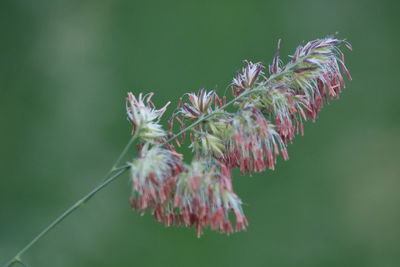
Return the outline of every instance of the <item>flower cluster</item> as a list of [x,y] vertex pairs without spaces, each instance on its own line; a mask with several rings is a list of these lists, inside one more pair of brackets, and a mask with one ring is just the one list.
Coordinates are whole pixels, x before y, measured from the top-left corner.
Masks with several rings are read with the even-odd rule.
[[232,84],[232,95],[236,97],[236,96],[240,95],[243,91],[253,88],[258,81],[261,76],[263,76],[264,72],[262,71],[265,67],[259,62],[260,63],[253,63],[246,60],[245,61],[246,65],[247,66],[242,69],[242,73],[238,72],[235,78],[233,79]]
[[[292,57],[292,60],[287,66],[279,67],[279,44],[273,63],[269,68],[270,74],[271,84],[284,89],[292,95],[293,100],[290,106],[297,112],[302,112],[301,109],[292,106],[297,104],[304,106],[308,115],[314,121],[323,105],[323,98],[328,103],[330,98],[338,98],[341,91],[345,86],[345,83],[341,73],[340,68],[345,72],[349,80],[351,80],[351,76],[344,63],[344,55],[336,46],[345,41],[338,40],[330,36],[326,38],[314,40],[309,42],[303,46],[299,46]],[[346,46],[351,50],[351,46],[345,42]]]
[[189,119],[196,120],[197,120],[203,116],[208,114],[212,112],[211,104],[213,103],[215,92],[211,91],[207,93],[205,89],[200,89],[198,94],[189,93],[188,96],[190,101],[190,105],[189,103],[185,103],[183,106],[182,111],[182,116]]
[[128,93],[128,96],[126,100],[126,107],[128,119],[132,125],[132,133],[135,133],[136,131],[140,131],[140,138],[146,141],[155,140],[164,137],[166,133],[162,128],[162,126],[158,123],[161,117],[170,103],[169,101],[162,109],[157,110],[151,100],[153,93],[148,94],[144,96],[140,93],[137,99],[132,93]]
[[149,208],[153,210],[159,205],[164,203],[173,196],[177,176],[183,171],[182,162],[182,155],[174,151],[162,148],[159,145],[151,147],[147,142],[141,149],[139,157],[129,163],[130,167],[132,186],[131,207],[136,210],[144,211]]
[[[189,103],[184,103],[180,111],[181,119],[178,120],[185,126],[185,122],[190,123],[203,119],[203,123],[196,125],[193,129],[191,135],[191,146],[196,158],[211,157],[217,158],[222,157],[225,150],[226,142],[229,138],[231,130],[230,119],[231,115],[223,112],[217,112],[216,110],[222,108],[224,101],[219,98],[214,91],[207,92],[205,89],[201,89],[198,93],[188,93]],[[214,116],[206,118],[208,114],[213,114]],[[212,108],[212,104],[214,104],[214,109]]]
[[241,109],[240,113],[235,116],[232,122],[232,125],[234,129],[232,138],[231,138],[227,152],[223,159],[229,167],[239,167],[242,173],[251,173],[251,171],[259,172],[264,171],[267,167],[273,170],[276,162],[277,156],[281,153],[286,161],[288,157],[286,146],[281,137],[275,130],[275,126],[268,121],[257,107],[249,105]]
[[233,211],[236,218],[236,230],[242,230],[246,228],[247,224],[247,220],[243,213],[241,206],[242,202],[232,189],[230,170],[223,164],[216,162],[212,163],[200,160],[201,161],[194,161],[180,177],[177,183],[174,201],[174,206],[182,219],[181,223],[187,226],[195,226],[198,236],[200,236],[204,227],[209,226],[214,230],[228,234],[232,232],[233,228],[229,218],[229,212]]
[[[188,93],[186,98],[180,100],[177,110],[169,121],[170,130],[165,132],[159,122],[169,103],[162,108],[157,110],[151,100],[152,94],[135,96],[129,92],[127,100],[127,114],[133,128],[132,132],[137,134],[141,143],[138,146],[140,156],[129,163],[133,188],[131,200],[132,208],[143,212],[150,209],[156,220],[167,225],[194,227],[199,236],[203,233],[203,229],[207,227],[226,234],[246,229],[248,223],[242,209],[242,200],[233,192],[231,170],[237,168],[243,173],[249,174],[275,168],[278,156],[288,159],[287,147],[298,133],[304,134],[303,123],[308,119],[315,121],[322,106],[331,99],[336,99],[345,86],[342,72],[351,80],[351,76],[344,64],[343,54],[338,47],[342,42],[351,50],[349,43],[330,36],[325,38],[311,41],[297,48],[289,64],[283,65],[280,59],[280,41],[271,65],[267,68],[269,75],[264,74],[265,66],[261,63],[253,63],[247,60],[241,71],[236,74],[231,85],[233,99],[227,102],[226,97],[219,97],[216,92],[202,89],[195,93]],[[187,131],[190,135],[190,147],[194,153],[191,165],[184,165],[182,155],[176,152],[174,146],[169,142],[173,140],[180,146],[185,141]],[[174,121],[179,121],[179,134],[173,134],[175,126]],[[230,218],[233,212],[235,224]]]

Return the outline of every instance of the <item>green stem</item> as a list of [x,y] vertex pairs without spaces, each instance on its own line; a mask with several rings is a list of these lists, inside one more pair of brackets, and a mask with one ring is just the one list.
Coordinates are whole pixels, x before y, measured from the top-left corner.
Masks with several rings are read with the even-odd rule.
[[119,169],[117,167],[118,165],[122,159],[127,153],[129,149],[135,140],[139,137],[140,129],[139,127],[134,133],[134,134],[130,139],[119,156],[106,176],[107,177],[112,173],[117,170]]
[[128,167],[120,170],[104,181],[99,184],[87,194],[70,207],[65,211],[50,224],[31,241],[4,266],[11,266],[16,263],[21,263],[21,256],[35,244],[39,240],[43,237],[52,229],[57,225],[63,221],[63,220],[77,209],[84,205],[88,201],[98,192],[109,184],[126,171]]
[[[126,145],[109,172],[107,176],[113,173],[115,173],[106,179],[95,187],[95,188],[65,211],[50,224],[31,241],[8,262],[5,267],[11,266],[17,263],[22,263],[21,256],[50,231],[72,213],[88,201],[98,192],[104,188],[118,177],[124,173],[130,168],[127,164],[120,167],[116,167],[122,159],[127,153],[129,148],[138,137],[139,135],[139,128]],[[164,142],[162,145],[169,143],[182,134],[210,118],[223,111],[227,107],[239,100],[249,95],[263,90],[272,79],[276,79],[283,74],[281,73],[270,76],[266,83],[260,86],[243,92],[242,94],[231,100],[224,105],[220,107],[213,112],[202,117],[198,120],[180,131]],[[283,73],[289,72],[287,71],[296,65],[294,64],[290,68],[286,69]]]

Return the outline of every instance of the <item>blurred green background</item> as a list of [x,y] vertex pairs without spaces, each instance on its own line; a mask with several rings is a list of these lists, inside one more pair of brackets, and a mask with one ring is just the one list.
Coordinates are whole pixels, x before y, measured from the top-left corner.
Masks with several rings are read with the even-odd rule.
[[0,45],[0,264],[4,263],[60,213],[99,182],[129,138],[130,127],[125,119],[124,100],[127,91],[156,92],[155,103],[160,105],[183,94],[203,87],[223,92],[244,60],[271,62],[277,39],[283,38],[282,55],[292,54],[296,46],[302,42],[337,32],[352,43],[354,52],[347,52],[347,64],[353,76],[341,98],[323,109],[316,124],[307,123],[304,137],[298,137],[289,148],[290,161],[280,161],[276,170],[234,180],[235,189],[245,203],[245,212],[250,222],[248,231],[227,236],[208,231],[198,240],[193,229],[165,227],[155,222],[150,215],[141,216],[131,211],[128,202],[130,188],[127,176],[122,177],[99,194],[33,247],[23,258],[32,266],[172,266],[326,266],[379,267],[400,266],[400,174],[399,153],[400,115],[398,79],[399,67],[399,6],[396,1],[316,0],[290,1],[227,0],[179,1],[50,1],[6,0],[1,2],[0,17],[1,40]]

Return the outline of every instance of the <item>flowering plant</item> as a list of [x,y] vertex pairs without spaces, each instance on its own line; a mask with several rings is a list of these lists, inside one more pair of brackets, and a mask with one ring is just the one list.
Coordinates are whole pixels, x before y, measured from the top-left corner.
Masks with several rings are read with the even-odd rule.
[[[303,122],[308,119],[315,120],[324,102],[337,98],[345,85],[340,68],[351,78],[337,45],[343,42],[332,37],[310,41],[306,45],[297,47],[290,63],[286,65],[280,65],[279,52],[280,41],[272,64],[268,67],[269,77],[265,76],[263,64],[246,61],[242,71],[237,73],[231,84],[233,100],[227,104],[227,96],[219,97],[216,92],[202,89],[195,93],[187,93],[187,101],[180,101],[176,112],[169,121],[170,130],[164,132],[158,121],[166,109],[155,110],[150,98],[152,94],[147,97],[147,103],[151,108],[143,104],[138,104],[135,97],[129,92],[127,112],[133,127],[133,133],[138,132],[138,137],[143,140],[139,148],[140,158],[129,163],[133,187],[131,200],[132,208],[143,212],[148,210],[155,216],[156,220],[168,226],[175,225],[194,226],[199,237],[207,226],[214,230],[228,234],[232,232],[246,229],[248,223],[241,206],[242,202],[232,189],[231,170],[238,167],[242,173],[262,172],[267,168],[274,169],[278,156],[288,159],[287,145],[291,143],[296,134],[304,133]],[[177,153],[174,145],[165,140],[172,140],[179,148],[186,138],[186,132],[190,132],[190,147],[194,154],[191,164],[183,164],[182,155]],[[182,133],[178,135],[173,135],[175,120],[179,123]],[[235,213],[235,228],[229,218],[229,212]],[[236,109],[230,113],[226,108],[231,103]],[[160,147],[168,143],[165,149]],[[141,103],[142,94],[139,98]]]
[[[107,175],[105,180],[67,210],[37,236],[14,257],[6,266],[21,262],[21,255],[54,227],[98,192],[123,173],[129,170],[132,189],[130,201],[132,209],[143,213],[147,211],[154,215],[157,221],[166,225],[194,227],[199,237],[205,227],[227,234],[247,229],[248,223],[242,208],[242,201],[232,188],[232,169],[239,168],[242,174],[264,171],[268,168],[273,170],[280,154],[285,161],[289,159],[287,148],[297,134],[304,134],[303,122],[309,119],[315,121],[321,108],[332,99],[337,99],[345,85],[342,72],[351,80],[351,76],[344,63],[344,56],[338,45],[343,44],[351,50],[350,44],[333,36],[321,39],[316,39],[298,47],[286,66],[280,61],[280,40],[271,65],[267,68],[261,63],[253,63],[247,60],[241,71],[236,74],[231,83],[232,98],[228,100],[226,96],[220,96],[214,91],[200,90],[196,93],[189,93],[179,100],[178,107],[168,121],[168,130],[163,127],[160,121],[170,102],[160,109],[156,108],[152,101],[153,93],[147,95],[128,93],[126,100],[126,109],[128,120],[132,126],[132,137]],[[193,155],[190,163],[184,163],[182,154],[176,151],[188,140]],[[124,165],[118,166],[131,147],[135,140],[137,144],[138,156]],[[230,213],[234,214],[234,224],[231,218]]]

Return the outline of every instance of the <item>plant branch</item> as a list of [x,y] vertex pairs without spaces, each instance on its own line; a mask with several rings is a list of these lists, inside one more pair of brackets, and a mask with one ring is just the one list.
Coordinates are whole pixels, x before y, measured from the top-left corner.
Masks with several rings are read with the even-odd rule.
[[[125,165],[118,167],[117,166],[125,155],[126,155],[130,147],[139,135],[140,129],[137,129],[127,144],[106,176],[107,178],[99,184],[86,195],[66,210],[50,224],[31,241],[21,250],[7,263],[6,262],[5,267],[11,266],[17,263],[23,264],[21,260],[21,256],[35,244],[51,230],[60,223],[67,217],[76,210],[88,201],[98,192],[107,186],[113,181],[127,171],[130,167],[129,165]],[[237,101],[251,94],[262,91],[271,81],[285,74],[298,64],[292,64],[283,71],[275,75],[271,75],[267,81],[259,86],[245,91],[241,94],[228,102],[211,113],[207,114],[174,135],[163,143],[160,145],[165,145],[204,121],[224,111],[223,110]]]

